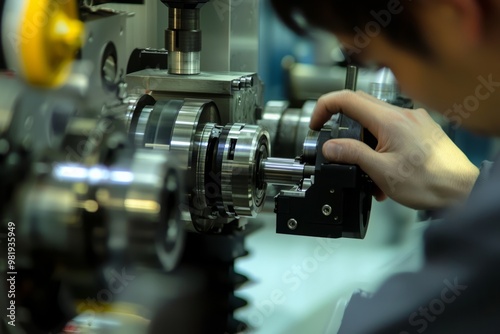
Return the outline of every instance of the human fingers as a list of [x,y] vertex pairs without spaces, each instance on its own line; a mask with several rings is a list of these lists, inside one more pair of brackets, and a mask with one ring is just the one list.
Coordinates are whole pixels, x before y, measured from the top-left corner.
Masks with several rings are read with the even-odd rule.
[[376,102],[360,94],[350,91],[342,91],[328,94],[323,96],[319,99],[312,117],[310,125],[313,130],[318,130],[331,118],[333,114],[342,113],[358,122],[376,136],[381,125],[387,118],[390,108],[384,108]]

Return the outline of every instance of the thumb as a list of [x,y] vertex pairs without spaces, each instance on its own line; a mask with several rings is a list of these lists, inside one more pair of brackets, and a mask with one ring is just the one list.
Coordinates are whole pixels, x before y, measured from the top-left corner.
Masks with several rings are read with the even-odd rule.
[[332,162],[358,165],[369,175],[373,178],[373,173],[376,173],[377,166],[382,166],[381,159],[378,153],[361,141],[350,139],[334,139],[325,143],[322,150],[325,158]]

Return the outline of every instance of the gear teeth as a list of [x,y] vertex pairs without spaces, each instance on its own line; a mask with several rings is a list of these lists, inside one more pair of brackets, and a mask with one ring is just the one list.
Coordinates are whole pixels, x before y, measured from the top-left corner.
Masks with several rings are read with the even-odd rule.
[[240,334],[246,332],[249,328],[246,324],[240,321],[233,318],[231,318],[230,320],[229,318],[227,332],[229,334]]
[[233,280],[234,288],[235,289],[239,289],[245,284],[250,281],[249,280],[248,277],[244,275],[234,272],[232,282]]
[[235,296],[231,296],[230,298],[229,305],[230,309],[233,311],[246,306],[248,305],[248,302],[245,300],[241,298]]

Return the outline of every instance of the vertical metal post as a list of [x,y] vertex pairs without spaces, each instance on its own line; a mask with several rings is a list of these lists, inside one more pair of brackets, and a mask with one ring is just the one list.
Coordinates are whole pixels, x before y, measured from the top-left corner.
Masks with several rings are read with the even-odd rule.
[[355,66],[348,65],[347,68],[346,80],[345,89],[356,91],[357,87],[358,73],[358,68]]

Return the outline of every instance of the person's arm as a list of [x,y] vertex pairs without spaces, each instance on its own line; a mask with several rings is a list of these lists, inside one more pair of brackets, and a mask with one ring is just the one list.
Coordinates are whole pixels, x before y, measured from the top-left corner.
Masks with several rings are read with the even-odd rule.
[[477,187],[465,206],[439,224],[432,224],[425,235],[425,248],[426,262],[422,270],[416,273],[409,273],[397,275],[388,280],[371,299],[353,299],[346,309],[339,334],[382,333],[395,333],[399,334],[414,333],[438,334],[447,333],[498,333],[500,329],[500,266],[500,204],[499,199],[500,173],[495,173],[496,177]]
[[371,132],[378,140],[378,147],[374,150],[361,142],[349,139],[337,139],[327,142],[322,149],[327,158],[333,162],[355,164],[359,165],[373,180],[382,192],[376,199],[384,199],[384,194],[404,205],[416,209],[438,209],[451,206],[466,199],[474,185],[479,174],[478,170],[449,138],[438,124],[422,109],[412,110],[404,109],[387,104],[367,94],[359,92],[343,91],[328,94],[320,98],[311,121],[311,128],[318,130],[331,118],[332,114],[342,113],[357,121]]

